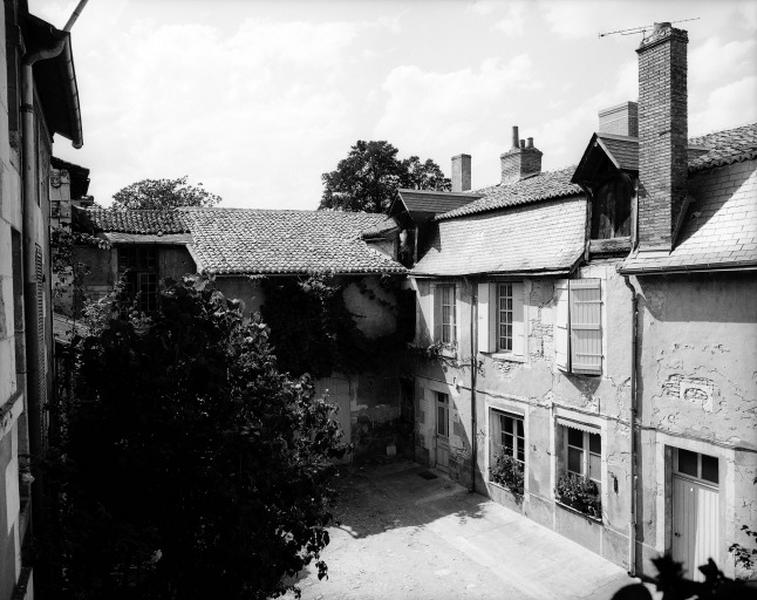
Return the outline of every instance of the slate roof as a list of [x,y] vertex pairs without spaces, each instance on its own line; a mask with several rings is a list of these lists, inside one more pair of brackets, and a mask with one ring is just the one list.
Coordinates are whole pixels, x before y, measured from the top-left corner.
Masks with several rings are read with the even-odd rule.
[[[757,165],[753,162],[742,165],[735,165],[726,169],[709,170],[694,174],[689,181],[689,196],[693,199],[688,209],[674,248],[671,252],[637,252],[628,257],[621,266],[621,273],[664,273],[695,270],[711,270],[750,267],[757,267]],[[716,160],[731,160],[734,155],[730,155]]]
[[499,184],[478,190],[475,193],[483,197],[456,209],[437,216],[436,220],[445,220],[489,211],[504,208],[527,204],[543,200],[572,196],[582,193],[581,187],[570,182],[575,167],[569,167],[556,171],[544,172],[508,185]]
[[222,275],[264,274],[268,273],[293,274],[325,272],[346,274],[351,273],[405,273],[405,268],[384,254],[370,247],[361,237],[362,232],[386,226],[386,216],[382,214],[355,212],[216,208],[185,208],[180,210],[190,229],[193,241],[189,249],[201,272]]
[[511,204],[512,209],[494,214],[476,214],[464,219],[446,219],[439,222],[437,235],[429,250],[411,272],[415,275],[455,276],[491,273],[518,273],[569,272],[583,254],[586,222],[586,201],[583,196],[575,196],[531,204]]
[[408,212],[436,214],[443,213],[457,209],[481,197],[483,195],[469,192],[441,192],[426,190],[399,189],[399,200],[404,205]]
[[708,152],[689,161],[689,170],[694,172],[706,169],[730,164],[746,160],[757,158],[757,122],[747,125],[690,139],[690,143],[708,148]]
[[85,209],[74,207],[73,219],[78,228],[96,232],[112,232],[136,234],[167,234],[188,233],[189,230],[183,216],[180,212],[172,210],[125,210],[94,208]]
[[619,168],[631,171],[638,171],[639,167],[638,146],[638,138],[604,133],[597,133],[597,138],[611,156],[616,162]]

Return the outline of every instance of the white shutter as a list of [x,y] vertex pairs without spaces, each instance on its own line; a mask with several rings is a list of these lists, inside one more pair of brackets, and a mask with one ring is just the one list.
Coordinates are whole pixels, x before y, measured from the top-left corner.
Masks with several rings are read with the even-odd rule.
[[433,308],[432,320],[433,326],[433,336],[432,343],[438,343],[442,341],[442,311],[441,307],[442,299],[442,287],[432,284]]
[[579,279],[570,281],[571,371],[575,373],[586,374],[601,374],[602,368],[601,298],[601,279]]
[[512,354],[519,356],[524,356],[526,352],[526,326],[524,312],[524,287],[523,283],[512,283],[512,290],[513,311],[512,316]]
[[555,362],[557,367],[566,371],[570,371],[570,348],[569,329],[570,325],[569,302],[569,289],[568,280],[559,280],[555,283],[556,299],[556,308],[555,313],[554,336]]
[[479,283],[477,291],[478,307],[478,320],[477,327],[478,351],[486,353],[495,351],[492,345],[493,337],[493,331],[495,324],[492,320],[493,309],[492,302],[492,293],[491,289],[496,284],[484,283]]

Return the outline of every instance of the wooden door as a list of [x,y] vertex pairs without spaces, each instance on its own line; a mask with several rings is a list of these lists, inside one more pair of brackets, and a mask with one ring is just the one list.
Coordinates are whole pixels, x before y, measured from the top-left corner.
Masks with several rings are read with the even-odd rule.
[[690,578],[699,581],[705,579],[697,568],[706,563],[709,557],[719,564],[719,497],[717,487],[702,482],[696,479],[675,473],[672,480],[672,518],[673,522],[672,533],[672,555],[674,560],[682,562]]
[[436,455],[436,468],[446,471],[448,469],[449,455],[449,397],[446,393],[436,392],[436,421],[435,425]]

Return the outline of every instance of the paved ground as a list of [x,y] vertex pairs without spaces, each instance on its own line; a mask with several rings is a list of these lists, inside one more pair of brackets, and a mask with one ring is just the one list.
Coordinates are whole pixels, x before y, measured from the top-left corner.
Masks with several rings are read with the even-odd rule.
[[408,461],[357,470],[341,482],[341,501],[335,513],[341,524],[330,530],[331,542],[322,555],[329,565],[329,579],[319,582],[311,569],[299,582],[304,600],[432,599],[436,600],[473,599],[479,600],[510,599],[559,600],[584,599],[609,600],[616,590],[632,581],[623,570],[557,534],[442,477],[427,481],[418,474],[426,470]]

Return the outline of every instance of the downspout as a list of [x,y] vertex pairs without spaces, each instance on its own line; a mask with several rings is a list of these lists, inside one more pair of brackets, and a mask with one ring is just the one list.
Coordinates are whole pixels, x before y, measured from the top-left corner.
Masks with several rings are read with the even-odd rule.
[[473,282],[468,282],[471,287],[470,320],[470,352],[471,386],[471,477],[470,492],[476,492],[475,483],[477,460],[477,425],[476,402],[477,368],[477,312],[478,304],[476,286]]
[[637,421],[638,415],[637,379],[638,375],[638,294],[629,277],[624,275],[624,282],[631,292],[631,315],[632,319],[630,391],[631,395],[630,426],[631,433],[630,440],[631,472],[631,498],[629,548],[629,574],[635,577],[637,570],[638,514],[638,445],[639,430]]
[[[23,154],[23,246],[26,362],[26,395],[30,449],[32,455],[42,450],[42,410],[39,384],[34,390],[33,378],[39,381],[42,376],[39,358],[42,350],[38,333],[39,321],[42,317],[37,314],[38,295],[43,292],[38,286],[36,263],[37,233],[42,224],[37,220],[39,192],[37,177],[37,138],[35,122],[33,65],[38,62],[56,57],[67,47],[69,36],[63,36],[54,46],[25,54],[22,63],[22,80],[21,119]],[[33,503],[40,507],[43,495],[39,478],[37,485],[32,485]],[[70,29],[87,0],[81,0],[66,26]],[[69,75],[73,74],[72,65],[70,61]],[[49,232],[42,232],[42,236],[48,236]]]
[[[624,281],[631,293],[631,313],[632,321],[631,344],[631,364],[630,385],[631,401],[630,420],[631,494],[629,546],[629,574],[634,577],[637,573],[637,548],[639,537],[638,516],[639,464],[639,439],[640,433],[638,423],[639,402],[638,397],[638,364],[639,360],[638,327],[638,294],[628,275],[623,275]],[[633,219],[633,234],[631,256],[636,252],[638,245],[638,178],[635,184]]]

